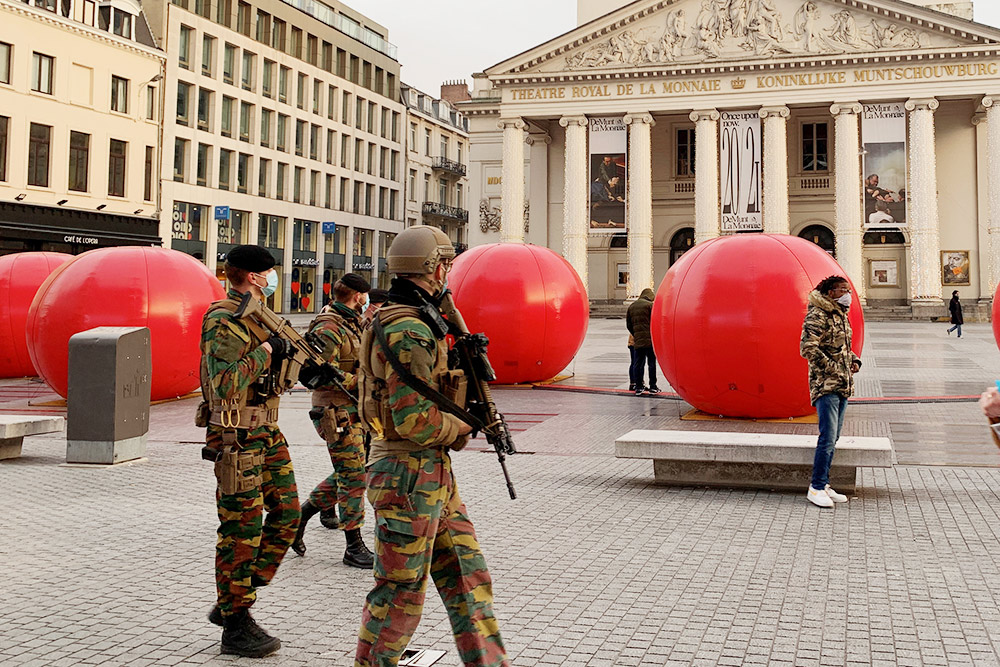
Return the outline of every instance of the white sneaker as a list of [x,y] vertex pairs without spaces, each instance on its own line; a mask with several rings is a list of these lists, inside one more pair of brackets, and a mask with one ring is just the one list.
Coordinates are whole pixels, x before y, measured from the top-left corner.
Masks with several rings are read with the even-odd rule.
[[844,503],[848,502],[848,498],[846,495],[838,493],[830,487],[830,485],[825,486],[825,490],[829,498],[835,503]]
[[831,499],[826,490],[818,490],[810,486],[807,495],[807,499],[814,504],[820,507],[827,508],[832,508],[835,502]]

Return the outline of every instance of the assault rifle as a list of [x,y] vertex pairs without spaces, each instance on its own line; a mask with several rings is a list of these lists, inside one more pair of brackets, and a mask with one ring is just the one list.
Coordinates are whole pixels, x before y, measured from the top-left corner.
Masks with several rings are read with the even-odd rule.
[[341,370],[328,363],[319,352],[323,346],[314,335],[308,334],[304,337],[293,328],[290,322],[272,311],[248,291],[242,298],[239,306],[234,316],[241,319],[248,319],[260,325],[274,336],[281,338],[290,344],[290,352],[286,360],[293,366],[288,373],[282,373],[283,390],[291,389],[299,377],[300,369],[311,366],[318,368],[318,372],[302,382],[307,388],[312,389],[331,384],[348,396],[357,404],[357,395],[348,390],[343,383],[345,378]]
[[446,290],[439,305],[440,313],[447,318],[450,330],[456,338],[450,353],[450,367],[463,370],[468,382],[467,411],[476,419],[471,425],[474,429],[482,432],[496,451],[511,500],[516,499],[516,493],[506,465],[506,456],[515,454],[516,450],[505,419],[498,411],[488,383],[496,377],[487,355],[488,338],[482,333],[471,334],[454,302],[451,292]]

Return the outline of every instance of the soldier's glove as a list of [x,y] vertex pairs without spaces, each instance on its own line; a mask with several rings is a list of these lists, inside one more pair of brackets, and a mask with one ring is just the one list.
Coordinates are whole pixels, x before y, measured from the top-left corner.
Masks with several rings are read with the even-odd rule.
[[313,390],[323,386],[330,385],[337,378],[333,369],[326,365],[318,365],[308,361],[299,371],[299,381],[307,388]]
[[271,357],[272,363],[281,361],[291,356],[291,343],[283,338],[276,336],[272,336],[266,341],[272,347]]

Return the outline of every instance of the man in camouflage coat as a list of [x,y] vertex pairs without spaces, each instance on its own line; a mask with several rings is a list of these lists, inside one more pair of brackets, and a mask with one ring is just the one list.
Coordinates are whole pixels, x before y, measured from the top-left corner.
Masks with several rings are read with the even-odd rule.
[[248,612],[256,599],[256,589],[270,583],[295,536],[300,512],[294,473],[285,439],[277,425],[276,374],[289,350],[289,343],[277,337],[265,338],[266,331],[234,316],[241,298],[248,292],[260,300],[273,293],[277,283],[273,256],[259,246],[237,246],[227,256],[225,271],[231,286],[226,299],[211,305],[203,320],[201,374],[204,402],[199,409],[199,425],[208,427],[203,457],[216,461],[218,517],[220,522],[216,550],[216,575],[218,602],[208,619],[223,628],[221,653],[252,657],[266,656],[280,648],[280,641],[260,628]]
[[841,276],[830,276],[819,283],[810,294],[800,342],[800,355],[808,360],[811,400],[818,412],[819,433],[810,488],[807,493],[808,500],[818,506],[828,508],[837,503],[847,502],[847,497],[834,491],[829,484],[829,473],[837,441],[842,430],[848,399],[852,395],[854,386],[853,375],[861,369],[861,360],[852,351],[852,331],[848,315],[851,302],[850,283]]
[[[347,544],[343,560],[347,565],[364,569],[373,569],[373,554],[364,543],[360,530],[364,523],[365,469],[364,438],[354,398],[335,386],[324,386],[313,391],[311,418],[318,434],[327,444],[334,471],[314,489],[302,507],[302,518],[292,548],[300,555],[304,555],[306,548],[303,537],[308,520],[318,512],[339,510],[339,528],[345,532]],[[357,357],[360,345],[361,315],[371,285],[363,277],[349,272],[334,283],[333,290],[335,300],[330,310],[316,317],[310,325],[310,332],[322,346],[322,357],[343,372],[342,388],[352,391],[356,389]]]
[[388,270],[398,276],[392,282],[389,301],[378,313],[362,339],[360,382],[361,419],[373,433],[368,474],[368,498],[376,513],[375,586],[366,598],[356,655],[355,667],[382,667],[396,665],[419,623],[429,575],[434,581],[449,616],[461,660],[467,666],[497,667],[509,665],[492,605],[492,581],[453,475],[449,449],[462,449],[472,428],[419,393],[396,372],[377,337],[376,327],[382,327],[389,352],[396,357],[403,370],[461,404],[460,390],[450,391],[461,384],[460,371],[448,370],[444,323],[436,313],[435,297],[442,292],[455,250],[441,229],[417,225],[401,232],[387,251]]

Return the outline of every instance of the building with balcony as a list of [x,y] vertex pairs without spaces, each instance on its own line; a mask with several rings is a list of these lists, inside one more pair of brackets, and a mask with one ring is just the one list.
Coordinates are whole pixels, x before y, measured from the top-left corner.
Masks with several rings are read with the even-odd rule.
[[30,2],[0,0],[0,254],[45,250],[75,254],[98,247],[160,244],[158,213],[160,198],[158,163],[160,152],[159,95],[165,56],[152,39],[138,1],[128,0],[98,3],[91,0],[39,0]]
[[256,243],[268,248],[276,259],[280,286],[269,304],[279,312],[316,312],[330,299],[333,282],[349,270],[384,285],[384,250],[403,224],[404,107],[399,100],[399,64],[385,28],[335,0],[148,0],[144,5],[153,33],[166,50],[163,186],[164,204],[159,227],[170,246],[199,258],[223,280],[221,261],[233,244]]
[[406,225],[425,224],[439,227],[449,235],[458,250],[467,248],[468,231],[467,189],[468,127],[464,115],[458,112],[453,104],[443,99],[436,99],[404,83],[400,89],[407,114],[406,167],[407,171],[406,194]]

